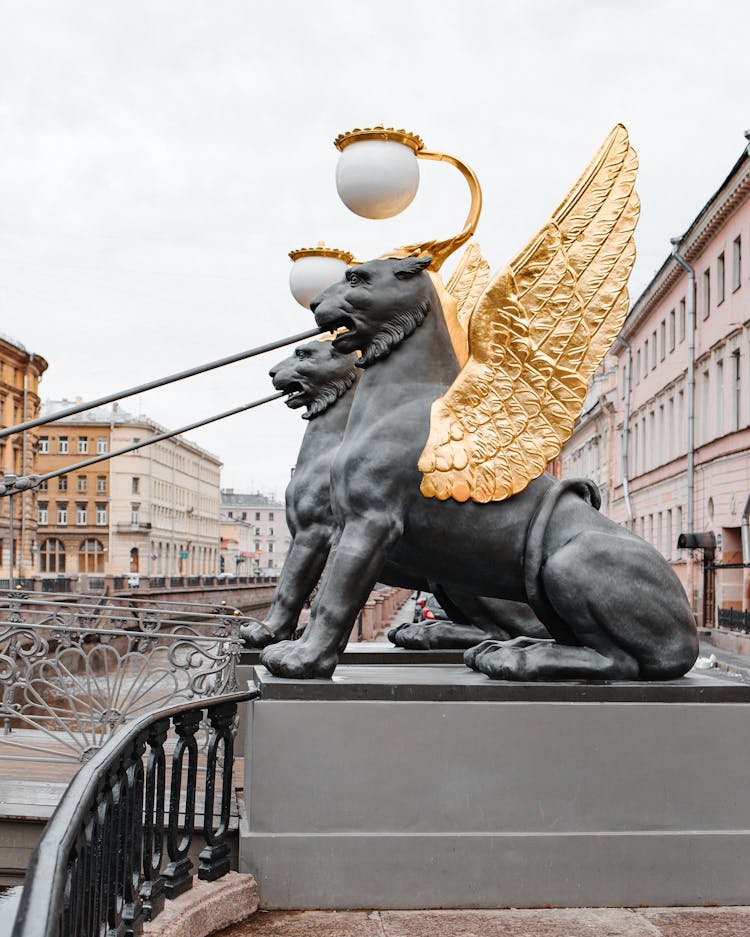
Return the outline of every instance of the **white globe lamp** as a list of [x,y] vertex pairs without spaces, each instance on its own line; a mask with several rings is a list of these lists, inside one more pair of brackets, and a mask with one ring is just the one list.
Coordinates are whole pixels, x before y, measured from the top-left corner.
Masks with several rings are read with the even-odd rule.
[[333,143],[341,153],[336,170],[336,184],[338,193],[345,205],[357,215],[371,219],[383,219],[392,217],[403,211],[414,200],[419,184],[418,152],[424,145],[419,137],[406,131],[379,127],[356,130],[338,136]]
[[313,248],[303,248],[291,251],[289,255],[293,263],[290,273],[290,288],[294,297],[300,305],[308,309],[311,303],[320,292],[342,278],[346,269],[354,259],[352,253],[327,247],[320,241],[318,246]]

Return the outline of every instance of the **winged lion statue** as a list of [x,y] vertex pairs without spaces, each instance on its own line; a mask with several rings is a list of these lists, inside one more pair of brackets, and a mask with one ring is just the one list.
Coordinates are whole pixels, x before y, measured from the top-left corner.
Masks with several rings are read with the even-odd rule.
[[300,641],[269,645],[260,659],[273,674],[304,679],[332,675],[357,613],[387,563],[401,564],[419,575],[471,593],[528,603],[552,638],[520,637],[510,641],[485,641],[465,653],[466,664],[493,678],[515,680],[596,679],[645,680],[678,678],[694,664],[698,651],[697,632],[684,591],[668,563],[643,540],[599,513],[596,486],[584,480],[559,481],[544,473],[548,461],[559,453],[581,410],[590,378],[622,326],[628,307],[627,283],[635,255],[633,235],[640,207],[635,189],[637,160],[624,127],[617,125],[553,215],[508,265],[494,275],[468,311],[466,334],[458,321],[457,305],[430,266],[430,256],[396,256],[349,267],[343,279],[321,293],[311,305],[318,325],[329,330],[347,329],[332,342],[338,352],[360,351],[362,373],[341,443],[331,464],[330,499],[337,527],[308,628]]

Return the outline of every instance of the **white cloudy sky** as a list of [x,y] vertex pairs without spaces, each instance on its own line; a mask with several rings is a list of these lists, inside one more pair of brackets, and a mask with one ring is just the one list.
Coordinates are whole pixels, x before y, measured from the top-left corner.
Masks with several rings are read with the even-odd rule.
[[[311,320],[288,293],[289,249],[323,240],[367,258],[409,241],[455,233],[466,215],[466,194],[458,174],[444,165],[422,163],[422,186],[407,212],[388,222],[369,222],[350,214],[336,198],[334,137],[341,131],[378,122],[417,130],[430,148],[457,153],[475,168],[484,188],[485,210],[477,235],[494,268],[509,259],[554,207],[616,121],[625,122],[640,156],[641,219],[632,292],[636,296],[665,257],[671,236],[683,231],[740,154],[750,122],[750,4],[743,0],[707,4],[681,0],[610,2],[380,0],[376,3],[273,0],[0,0],[0,328],[49,360],[43,395],[89,398],[302,330]],[[224,459],[224,485],[282,492],[303,431],[300,417],[277,403],[194,433],[192,438]],[[271,389],[266,372],[280,352],[144,396],[128,405],[173,428],[263,395]]]

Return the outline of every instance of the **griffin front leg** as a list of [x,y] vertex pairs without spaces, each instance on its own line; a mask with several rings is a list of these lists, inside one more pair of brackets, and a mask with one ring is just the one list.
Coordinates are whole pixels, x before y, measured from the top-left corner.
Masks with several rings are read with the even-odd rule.
[[307,679],[330,677],[347,642],[358,613],[378,579],[383,566],[389,545],[397,538],[398,532],[391,531],[379,524],[353,523],[349,522],[344,530],[338,543],[332,551],[313,606],[311,621],[299,641],[285,641],[266,648],[261,656],[261,662],[276,676]]
[[332,535],[331,530],[320,525],[316,525],[297,533],[290,546],[269,611],[263,622],[252,620],[241,628],[240,633],[246,645],[250,647],[261,648],[286,638],[292,638],[303,606],[318,581],[323,570],[329,553]]

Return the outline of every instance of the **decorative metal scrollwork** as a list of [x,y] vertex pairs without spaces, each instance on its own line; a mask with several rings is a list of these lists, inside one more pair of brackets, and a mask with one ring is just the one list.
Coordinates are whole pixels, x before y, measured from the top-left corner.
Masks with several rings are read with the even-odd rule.
[[243,645],[238,631],[244,619],[231,608],[182,603],[157,603],[126,599],[69,601],[65,604],[41,594],[13,592],[0,602],[0,721],[5,734],[0,737],[0,756],[84,762],[121,726],[146,711],[177,701],[224,694],[237,690],[236,668]]

